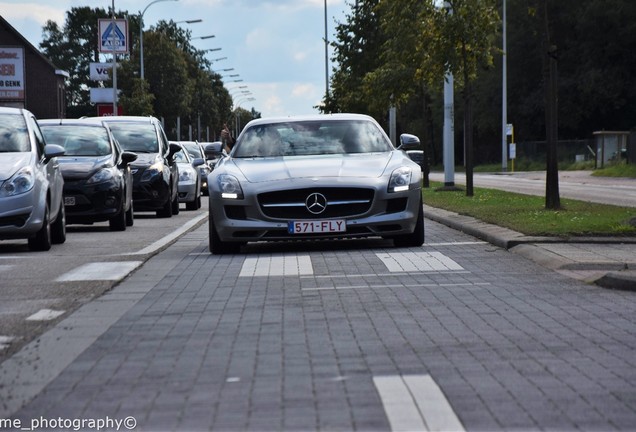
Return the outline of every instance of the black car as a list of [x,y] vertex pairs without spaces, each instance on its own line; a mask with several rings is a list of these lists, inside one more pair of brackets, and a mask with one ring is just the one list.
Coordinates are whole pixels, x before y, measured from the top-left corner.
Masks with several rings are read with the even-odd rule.
[[154,117],[132,116],[108,116],[82,119],[88,122],[103,121],[109,126],[114,136],[124,150],[137,153],[139,158],[131,165],[133,176],[133,196],[135,211],[155,211],[158,217],[170,217],[179,213],[178,180],[179,176],[174,154],[182,149],[180,145],[169,143],[160,121]]
[[97,222],[108,221],[111,231],[121,231],[134,224],[132,195],[133,183],[130,163],[138,159],[136,154],[122,150],[107,126],[102,123],[83,123],[78,120],[40,120],[39,124],[47,142],[60,145],[65,149],[65,155],[58,158],[64,180],[64,206],[68,224],[91,224]]

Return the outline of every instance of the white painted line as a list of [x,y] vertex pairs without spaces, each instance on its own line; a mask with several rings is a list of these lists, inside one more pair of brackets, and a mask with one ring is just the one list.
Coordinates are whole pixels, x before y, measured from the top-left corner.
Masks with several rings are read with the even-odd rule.
[[122,262],[96,262],[83,265],[57,278],[56,281],[64,282],[69,281],[113,280],[121,280],[134,270],[144,263],[141,261],[126,261]]
[[127,255],[141,255],[153,253],[167,245],[197,224],[202,220],[208,217],[208,213],[206,212],[191,220],[180,228],[165,236],[145,248],[133,253]]
[[376,255],[385,265],[389,272],[419,272],[442,271],[452,271],[465,270],[460,265],[450,258],[439,252],[393,252],[389,253],[376,253]]
[[442,391],[430,375],[406,375],[402,377],[410,391],[430,431],[464,431],[463,425],[456,415]]
[[7,271],[11,269],[15,265],[0,265],[0,272]]
[[400,376],[382,376],[380,377],[373,377],[373,381],[382,401],[383,407],[393,432],[406,431],[426,431],[428,430],[406,384]]
[[66,311],[60,311],[48,309],[43,309],[26,318],[27,321],[47,321],[52,320],[64,314]]
[[373,377],[374,384],[382,401],[383,406],[391,427],[391,431],[461,431],[465,430],[440,388],[429,375],[413,375],[399,376],[385,376]]
[[292,276],[309,275],[313,274],[313,268],[310,257],[305,255],[298,256],[296,255],[276,255],[272,256],[267,256],[247,257],[244,261],[239,277],[279,276]]
[[472,283],[468,282],[466,283],[442,283],[438,284],[434,283],[424,284],[395,284],[373,285],[342,286],[322,287],[302,288],[301,291],[318,291],[364,289],[400,288],[409,288],[432,287],[455,287],[478,286],[492,285],[489,283]]

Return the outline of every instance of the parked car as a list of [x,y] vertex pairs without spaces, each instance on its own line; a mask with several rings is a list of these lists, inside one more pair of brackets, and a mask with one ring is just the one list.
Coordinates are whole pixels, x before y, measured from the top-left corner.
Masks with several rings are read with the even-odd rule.
[[[189,154],[193,160],[198,158],[202,158],[205,162],[205,156],[202,145],[196,141],[180,141],[179,143]],[[211,170],[210,166],[206,163],[199,165],[198,167],[201,189],[202,194],[207,196],[208,194],[207,178]]]
[[27,238],[29,249],[44,251],[49,250],[52,243],[64,243],[66,239],[66,225],[63,198],[63,188],[64,182],[57,157],[64,155],[64,149],[58,145],[47,144],[33,113],[23,109],[0,107],[0,240]]
[[133,177],[133,198],[135,211],[155,211],[158,217],[170,217],[179,213],[178,182],[178,169],[173,155],[182,148],[177,144],[169,143],[160,121],[153,117],[131,116],[108,116],[100,117],[85,118],[84,121],[103,122],[107,123],[116,139],[125,151],[137,153],[138,157],[131,165]]
[[192,159],[187,151],[184,149],[175,154],[175,159],[177,163],[179,172],[178,192],[180,203],[186,203],[186,210],[198,210],[201,206],[201,191],[200,174],[197,168],[205,163],[204,159],[200,158]]
[[[420,167],[408,157],[405,151],[420,146],[419,138],[404,133],[400,138],[401,145],[396,149],[378,123],[370,117],[357,114],[337,114],[275,119],[256,119],[247,124],[228,157],[221,158],[209,177],[209,249],[214,254],[237,252],[242,244],[253,241],[268,241],[335,238],[355,238],[373,236],[393,239],[394,245],[400,247],[417,247],[424,243],[424,230]],[[219,142],[206,145],[206,154],[219,155],[223,150]]]
[[221,148],[222,149],[220,153],[206,154],[205,155],[206,160],[210,169],[210,170],[214,170],[217,163],[221,158],[228,156],[228,154],[225,149],[221,141],[215,141],[213,142],[209,142],[201,143],[204,149],[207,145],[212,144]]
[[67,223],[76,224],[91,224],[108,220],[111,231],[123,231],[134,224],[133,205],[133,180],[130,164],[138,158],[136,153],[123,151],[114,138],[108,126],[103,123],[90,123],[74,120],[51,119],[38,121],[47,142],[61,145],[65,150],[65,155],[59,158],[64,180],[64,200]]

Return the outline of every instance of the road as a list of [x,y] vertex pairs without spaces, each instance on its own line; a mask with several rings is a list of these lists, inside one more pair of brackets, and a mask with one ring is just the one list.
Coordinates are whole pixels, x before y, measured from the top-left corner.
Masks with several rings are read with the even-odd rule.
[[[636,179],[600,177],[592,176],[590,171],[560,171],[559,176],[559,192],[561,197],[613,205],[636,207]],[[475,173],[473,179],[473,186],[499,189],[531,195],[545,195],[545,172],[521,172],[498,174]],[[455,181],[456,185],[465,185],[465,173],[455,173]],[[444,173],[430,173],[430,180],[444,182]]]
[[[150,252],[132,255],[205,212],[183,212],[176,218],[139,220],[128,235],[134,247],[119,239],[120,250],[110,258],[116,262],[144,261],[125,280],[53,321],[46,331],[0,363],[0,418],[5,428],[64,425],[88,430],[91,421],[125,422],[120,429],[162,430],[350,430],[373,431],[406,430],[632,430],[636,421],[636,325],[633,293],[593,287],[538,265],[522,257],[426,219],[426,244],[420,248],[394,249],[390,242],[374,239],[336,242],[252,244],[236,255],[215,256],[208,253],[207,224],[195,225],[172,243]],[[85,254],[104,232],[70,233],[68,247],[58,249],[61,276],[77,268],[71,261],[73,245],[79,245],[76,264],[106,260],[101,253]],[[48,268],[57,258],[46,264],[46,284],[56,292],[79,292],[96,281],[65,281]],[[15,274],[15,266],[1,274]],[[25,253],[33,262],[41,258]]]

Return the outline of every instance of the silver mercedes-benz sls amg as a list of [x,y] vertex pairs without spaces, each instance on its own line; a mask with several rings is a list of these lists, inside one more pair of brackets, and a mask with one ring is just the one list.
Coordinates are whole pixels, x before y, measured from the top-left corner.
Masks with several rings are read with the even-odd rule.
[[[209,247],[212,254],[237,253],[246,242],[310,239],[347,238],[378,236],[393,240],[396,247],[416,247],[424,244],[424,230],[420,167],[408,157],[405,151],[420,147],[419,138],[404,133],[400,138],[400,145],[396,149],[374,118],[358,114],[336,114],[254,120],[246,125],[228,156],[221,159],[208,177],[209,199]],[[209,156],[222,154],[220,142],[206,145],[205,152]]]

